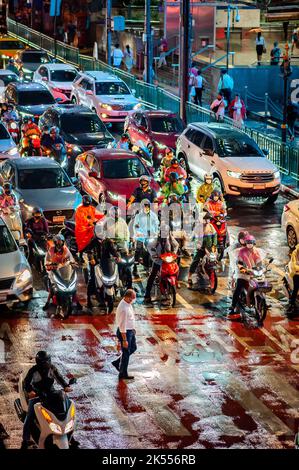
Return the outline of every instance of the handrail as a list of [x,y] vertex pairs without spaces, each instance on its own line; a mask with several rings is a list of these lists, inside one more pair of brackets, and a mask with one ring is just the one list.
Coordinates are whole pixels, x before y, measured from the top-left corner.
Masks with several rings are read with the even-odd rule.
[[233,58],[235,53],[236,52],[232,51],[227,54],[225,54],[213,62],[206,66],[202,68],[202,71],[206,71],[208,69],[212,67],[216,64],[221,61],[227,57],[227,55],[231,55]]
[[210,48],[214,48],[216,46],[214,45],[208,45],[204,47],[198,51],[194,53],[192,53],[191,57],[193,57],[202,53],[206,50]]

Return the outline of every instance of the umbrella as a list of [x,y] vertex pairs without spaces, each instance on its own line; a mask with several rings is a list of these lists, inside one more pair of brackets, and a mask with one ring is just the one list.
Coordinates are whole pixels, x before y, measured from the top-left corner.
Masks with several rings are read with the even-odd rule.
[[98,47],[97,42],[94,42],[93,53],[93,58],[97,60],[98,60]]
[[254,28],[250,30],[249,29],[249,33],[255,33],[264,32],[266,31],[261,29],[263,28],[257,27],[259,28]]

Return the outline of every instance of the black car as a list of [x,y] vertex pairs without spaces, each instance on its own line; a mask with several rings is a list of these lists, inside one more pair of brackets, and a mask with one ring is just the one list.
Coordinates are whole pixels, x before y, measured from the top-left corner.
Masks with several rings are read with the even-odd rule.
[[44,51],[26,49],[25,51],[20,51],[16,54],[16,58],[20,61],[24,76],[25,79],[32,79],[33,74],[41,64],[51,62],[51,59],[48,54]]
[[95,148],[106,148],[108,144],[114,141],[113,137],[96,113],[92,112],[88,107],[80,105],[69,104],[52,106],[40,117],[39,124],[41,130],[45,124],[50,127],[56,126],[60,129],[60,133],[66,144],[68,154],[71,159],[71,166],[75,162],[75,158],[80,154],[88,150]]
[[55,99],[47,87],[42,84],[32,82],[27,84],[23,83],[10,83],[7,87],[5,93],[5,101],[12,103],[20,114],[21,117],[30,116],[35,117],[38,121],[39,116],[45,112],[47,108],[56,103]]

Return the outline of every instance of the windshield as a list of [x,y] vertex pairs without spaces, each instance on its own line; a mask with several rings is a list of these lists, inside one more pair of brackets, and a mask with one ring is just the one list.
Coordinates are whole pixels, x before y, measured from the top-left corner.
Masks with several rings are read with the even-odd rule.
[[0,139],[9,139],[11,138],[9,133],[3,124],[0,123]]
[[105,133],[106,129],[103,123],[95,113],[89,113],[91,114],[62,115],[61,120],[61,129],[66,133],[72,134],[93,133]]
[[14,239],[6,226],[0,226],[0,254],[5,254],[13,252],[17,250],[17,247],[15,243]]
[[18,77],[15,74],[3,75],[1,73],[0,78],[0,86],[6,86],[10,83],[12,82],[16,82],[18,81]]
[[47,54],[43,53],[25,52],[23,53],[22,54],[22,62],[27,63],[39,63],[37,64],[45,63],[49,62],[49,58],[48,58]]
[[20,189],[28,190],[29,189],[40,189],[61,188],[73,186],[69,178],[65,172],[60,168],[33,168],[31,169],[23,169],[19,170],[18,175],[18,185]]
[[49,72],[51,73],[51,80],[57,82],[73,82],[77,74],[78,73],[74,70],[57,70]]
[[134,178],[138,178],[142,175],[147,174],[147,172],[144,166],[140,160],[136,158],[129,159],[124,159],[122,160],[118,159],[117,162],[114,160],[105,160],[102,162],[103,170],[103,176],[108,179],[121,179]]
[[107,82],[101,83],[97,82],[95,85],[96,89],[96,95],[119,95],[130,94],[130,92],[128,88],[125,83],[121,82]]
[[217,140],[218,153],[220,157],[249,157],[264,156],[256,143],[246,135],[235,138],[221,138]]
[[22,106],[30,106],[48,104],[54,104],[55,102],[54,98],[49,91],[27,90],[29,91],[20,91],[18,94],[18,104]]
[[184,127],[182,121],[176,117],[154,117],[150,119],[150,121],[152,132],[161,133],[181,133],[184,129]]
[[0,50],[3,50],[24,49],[25,46],[20,42],[11,40],[13,41],[8,40],[10,41],[0,41]]

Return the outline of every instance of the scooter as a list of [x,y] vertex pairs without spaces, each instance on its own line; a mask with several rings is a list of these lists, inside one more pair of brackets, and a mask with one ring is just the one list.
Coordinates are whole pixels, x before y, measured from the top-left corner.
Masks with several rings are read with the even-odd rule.
[[38,240],[34,240],[30,234],[29,230],[26,233],[26,237],[28,241],[28,245],[30,246],[30,252],[32,257],[31,261],[32,263],[40,274],[44,274],[45,267],[44,262],[46,254],[47,253],[50,241],[54,236],[51,234],[41,234]]
[[[40,137],[36,134],[31,134],[31,135],[24,137],[23,138],[21,142],[21,154],[24,156],[41,156],[42,154],[41,145],[41,141]],[[22,150],[25,149],[27,150]]]
[[[76,424],[76,410],[74,402],[67,395],[63,390],[54,390],[40,397],[40,401],[34,405],[35,418],[32,423],[31,432],[31,436],[39,449],[69,449],[73,443],[73,435]],[[17,415],[20,421],[24,423],[28,410],[28,397],[24,389],[24,382],[25,374],[21,373],[18,386],[19,394],[19,398],[15,400],[14,404]],[[69,386],[76,383],[76,378],[69,379]]]
[[73,299],[76,294],[77,290],[77,275],[74,263],[68,262],[65,264],[49,264],[45,266],[48,271],[48,287],[50,291],[53,295],[53,302],[56,306],[56,310],[55,315],[58,317],[65,318],[72,313],[72,303]]
[[225,249],[229,246],[229,240],[227,227],[227,223],[225,218],[222,214],[211,219],[211,223],[215,229],[217,233],[217,239],[218,261],[221,261],[223,258]]
[[162,296],[161,300],[163,304],[167,304],[174,309],[176,302],[176,291],[178,286],[178,282],[179,268],[177,261],[178,256],[174,253],[165,253],[160,255],[160,259],[162,260],[162,263],[159,276],[157,276],[153,286],[154,292],[153,297],[158,298],[160,293]]
[[20,139],[20,132],[18,123],[15,120],[11,119],[6,122],[6,125],[9,132],[14,141],[18,144]]
[[206,250],[205,254],[199,263],[195,272],[192,276],[192,286],[195,287],[191,290],[196,290],[203,291],[208,294],[213,294],[216,292],[218,284],[218,278],[217,274],[218,266],[218,255],[217,251],[210,251]]
[[67,246],[71,252],[75,259],[77,259],[78,248],[77,246],[75,234],[75,222],[71,220],[65,220],[64,224],[59,233],[60,234],[64,236],[66,243]]
[[42,147],[42,153],[48,157],[58,162],[62,168],[64,168],[67,172],[68,168],[68,156],[66,150],[62,144],[55,144],[51,149]]
[[114,305],[114,301],[116,292],[116,289],[119,284],[119,277],[117,265],[114,259],[111,258],[104,262],[95,266],[95,275],[96,295],[97,299],[100,304],[105,304],[106,310],[108,314],[112,313]]
[[120,288],[123,294],[127,289],[132,287],[132,266],[134,265],[135,259],[133,251],[119,250],[121,257],[120,261],[118,263],[119,280]]

